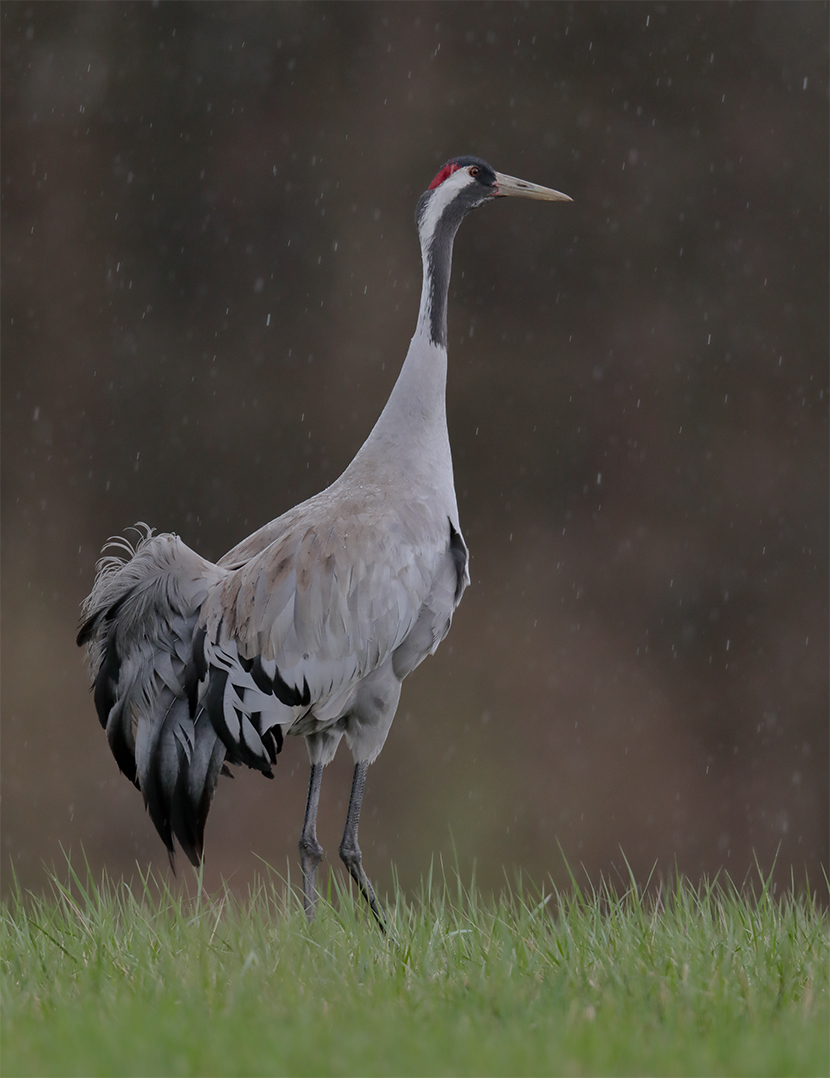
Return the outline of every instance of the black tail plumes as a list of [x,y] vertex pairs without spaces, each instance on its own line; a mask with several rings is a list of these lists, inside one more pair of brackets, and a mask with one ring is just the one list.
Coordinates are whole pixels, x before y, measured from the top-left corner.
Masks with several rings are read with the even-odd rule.
[[[112,544],[127,556],[109,555],[99,563],[95,586],[86,604],[77,644],[87,645],[96,710],[119,768],[141,791],[149,814],[174,863],[174,836],[190,861],[197,866],[202,858],[205,824],[220,772],[225,771],[226,748],[197,698],[193,645],[200,605],[219,570],[187,549],[175,535],[154,536],[148,528],[134,548],[122,539]],[[183,561],[193,570],[184,577],[181,572]],[[177,574],[170,571],[175,561]]]

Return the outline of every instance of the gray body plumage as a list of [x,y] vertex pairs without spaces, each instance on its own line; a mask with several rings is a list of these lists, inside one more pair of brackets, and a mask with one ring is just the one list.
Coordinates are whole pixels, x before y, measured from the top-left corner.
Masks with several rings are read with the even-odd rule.
[[[91,635],[90,664],[107,716],[107,732],[119,765],[137,782],[170,850],[171,830],[195,864],[201,854],[201,839],[194,839],[193,801],[209,804],[224,758],[218,738],[232,763],[245,763],[269,774],[278,746],[267,734],[274,729],[307,737],[310,761],[328,764],[344,735],[356,761],[371,763],[381,750],[397,707],[401,682],[443,640],[468,579],[467,554],[458,523],[443,399],[446,359],[431,345],[432,359],[404,369],[381,419],[348,469],[330,487],[260,529],[214,564],[200,557],[174,535],[144,535],[129,560],[105,559],[85,608],[85,635]],[[414,410],[399,402],[412,400],[412,382],[425,375],[430,382]],[[104,661],[106,654],[122,656],[116,675]],[[191,720],[188,702],[195,689],[197,706]],[[407,445],[417,443],[419,454],[408,458]],[[192,776],[194,752],[201,766]]]
[[122,539],[99,564],[95,584],[84,606],[79,642],[87,644],[96,708],[119,766],[141,791],[150,814],[173,859],[174,836],[194,865],[201,859],[205,823],[220,773],[230,764],[247,764],[270,777],[286,733],[305,736],[313,772],[302,842],[307,911],[313,913],[320,848],[314,831],[321,770],[344,736],[357,764],[342,854],[380,921],[379,909],[360,862],[357,827],[366,769],[384,745],[398,704],[402,681],[442,642],[469,579],[467,551],[459,524],[446,419],[446,303],[453,235],[466,211],[500,193],[565,198],[544,188],[504,189],[523,182],[500,176],[473,157],[450,161],[419,203],[418,220],[425,270],[419,322],[395,387],[372,432],[348,468],[331,486],[258,530],[214,564],[200,557],[173,534],[154,534],[143,525],[135,548]]

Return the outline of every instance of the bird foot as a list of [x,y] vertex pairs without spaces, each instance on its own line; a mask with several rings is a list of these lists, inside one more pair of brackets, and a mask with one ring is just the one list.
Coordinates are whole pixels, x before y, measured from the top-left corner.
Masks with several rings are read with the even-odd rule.
[[368,905],[381,931],[385,933],[387,929],[385,917],[377,901],[373,887],[362,865],[362,854],[359,846],[342,844],[339,853],[352,878],[358,886]]

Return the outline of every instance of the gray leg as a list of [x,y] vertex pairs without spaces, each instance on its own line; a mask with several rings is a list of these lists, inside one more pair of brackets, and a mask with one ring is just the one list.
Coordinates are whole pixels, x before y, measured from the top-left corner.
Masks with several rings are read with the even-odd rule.
[[304,906],[309,922],[313,920],[318,896],[317,887],[317,870],[323,854],[323,850],[317,838],[316,824],[323,767],[322,763],[313,763],[311,769],[307,804],[303,827],[299,843],[300,858],[303,877]]
[[345,829],[339,852],[340,856],[365,898],[380,928],[386,930],[385,921],[376,899],[373,888],[362,866],[362,855],[358,843],[358,827],[368,763],[356,763]]

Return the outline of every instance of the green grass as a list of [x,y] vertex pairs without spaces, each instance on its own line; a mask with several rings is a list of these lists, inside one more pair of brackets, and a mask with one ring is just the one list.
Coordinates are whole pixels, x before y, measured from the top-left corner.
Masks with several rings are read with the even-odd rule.
[[184,898],[152,880],[140,880],[138,887],[78,878],[70,867],[66,884],[52,876],[53,898],[16,897],[2,908],[2,1074],[17,1075],[669,1074],[826,1075],[830,1069],[828,1042],[828,923],[815,896],[773,898],[763,879],[751,898],[728,884],[694,887],[681,880],[643,896],[632,883],[622,894],[605,884],[592,893],[532,894],[518,887],[490,898],[452,882],[429,880],[416,900],[395,894],[388,909],[392,931],[384,938],[347,891],[322,904],[316,922],[309,927],[290,889],[271,876],[244,902],[226,895]]

